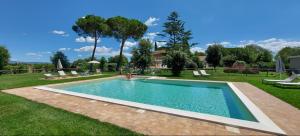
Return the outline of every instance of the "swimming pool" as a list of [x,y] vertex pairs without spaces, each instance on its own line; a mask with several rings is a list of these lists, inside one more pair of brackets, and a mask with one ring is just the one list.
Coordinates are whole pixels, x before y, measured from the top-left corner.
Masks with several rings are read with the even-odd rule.
[[277,131],[281,132],[282,130],[276,126],[273,122],[248,100],[230,83],[224,82],[199,81],[185,80],[172,80],[139,78],[132,80],[128,80],[121,78],[107,78],[109,79],[95,80],[87,82],[74,83],[70,83],[45,87],[36,87],[39,89],[74,95],[94,99],[130,106],[157,111],[178,115],[202,119],[234,125],[268,131],[272,131],[278,133]]
[[103,81],[99,81],[81,84],[61,86],[54,87],[57,89],[67,90],[68,91],[93,95],[123,100],[147,104],[167,107],[177,109],[210,114],[233,118],[253,121],[257,121],[254,117],[226,83],[211,83],[203,82],[201,83],[184,81],[152,80],[144,79],[128,80],[120,78],[115,79]]

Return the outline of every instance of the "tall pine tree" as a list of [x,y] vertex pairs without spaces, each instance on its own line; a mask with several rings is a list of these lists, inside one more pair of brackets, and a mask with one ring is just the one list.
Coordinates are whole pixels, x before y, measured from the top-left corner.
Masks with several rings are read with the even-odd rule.
[[192,39],[192,34],[190,30],[186,31],[185,29],[185,25],[184,21],[180,20],[177,12],[171,12],[167,19],[167,23],[166,21],[163,26],[164,27],[163,34],[160,35],[162,36],[169,39],[166,45],[168,45],[167,46],[169,50],[173,50],[182,51],[188,54],[190,54],[190,47],[196,44],[188,42]]

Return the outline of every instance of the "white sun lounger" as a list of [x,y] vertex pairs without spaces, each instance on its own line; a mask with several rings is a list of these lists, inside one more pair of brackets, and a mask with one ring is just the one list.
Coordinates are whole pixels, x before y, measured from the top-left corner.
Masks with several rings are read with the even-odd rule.
[[283,85],[297,86],[300,86],[300,82],[278,82],[278,84]]
[[71,71],[71,74],[74,76],[78,76],[79,74],[75,71]]
[[63,77],[67,76],[64,71],[58,71],[59,76]]
[[298,75],[293,73],[291,76],[283,80],[279,80],[269,79],[263,79],[263,81],[270,82],[290,82],[297,78],[298,77],[300,76]]
[[44,74],[46,80],[47,79],[51,79],[55,77],[51,74],[49,72],[48,74]]
[[82,76],[89,76],[89,71],[88,70],[82,73],[79,74]]
[[201,74],[201,75],[205,76],[209,76],[211,74],[207,74],[205,70],[199,70]]
[[193,75],[196,76],[201,76],[199,72],[197,71],[193,71]]
[[102,74],[101,70],[100,69],[96,69],[96,73],[98,74]]

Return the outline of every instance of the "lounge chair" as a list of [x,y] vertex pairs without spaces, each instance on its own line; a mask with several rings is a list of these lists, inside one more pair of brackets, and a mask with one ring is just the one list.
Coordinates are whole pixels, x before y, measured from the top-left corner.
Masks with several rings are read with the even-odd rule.
[[295,86],[299,86],[300,88],[300,82],[277,82],[278,84],[283,85]]
[[76,76],[80,75],[75,71],[71,71],[71,75]]
[[100,69],[96,69],[96,73],[98,74],[102,74],[101,70]]
[[49,73],[50,74],[44,74],[46,80],[47,79],[52,79],[56,76],[53,76],[53,75]]
[[82,76],[89,76],[89,70],[86,71],[82,73],[79,74]]
[[199,70],[201,74],[201,75],[205,76],[209,76],[211,74],[207,74],[205,70]]
[[262,80],[263,84],[265,82],[273,83],[280,82],[291,82],[297,78],[298,77],[300,76],[298,75],[293,73],[291,76],[283,80],[279,80],[269,79],[264,79]]
[[199,72],[197,71],[193,71],[193,75],[196,76],[201,76]]
[[58,71],[59,76],[62,77],[66,77],[67,76],[64,71]]
[[281,87],[293,87],[300,88],[300,82],[276,82],[278,83],[274,85],[278,86],[277,85]]

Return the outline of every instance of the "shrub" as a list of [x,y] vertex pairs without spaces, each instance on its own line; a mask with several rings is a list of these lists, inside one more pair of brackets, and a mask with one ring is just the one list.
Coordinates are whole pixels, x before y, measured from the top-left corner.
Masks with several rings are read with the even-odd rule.
[[187,60],[187,56],[186,53],[179,51],[172,51],[168,52],[166,56],[165,56],[163,60],[163,64],[169,66],[167,67],[171,68],[172,74],[175,76],[179,76],[182,70],[183,70]]
[[[193,62],[197,65],[198,68],[203,68],[204,67],[203,63],[199,58],[197,55],[193,55],[195,56],[191,56],[193,57],[191,58]],[[195,52],[195,54],[196,54],[196,53]]]
[[232,66],[232,68],[240,70],[238,71],[241,72],[246,69],[246,62],[242,61],[236,61]]
[[244,74],[259,74],[259,73],[258,69],[252,68],[247,68],[241,72]]
[[268,71],[268,69],[275,69],[275,63],[273,62],[258,62],[257,64],[259,69],[262,71]]
[[113,72],[115,72],[116,71],[117,63],[108,63],[107,66],[108,71]]
[[224,68],[223,72],[226,73],[238,73],[239,72],[238,69],[228,68]]
[[251,74],[258,74],[259,72],[260,71],[256,68],[246,68],[242,70],[234,68],[224,68],[223,72],[226,73],[236,73]]
[[198,66],[195,62],[190,59],[187,59],[187,61],[185,65],[186,68],[195,69],[199,68],[198,67]]
[[230,67],[235,63],[236,59],[236,57],[231,55],[226,55],[228,56],[223,57],[222,61],[223,61],[224,66],[229,67]]

